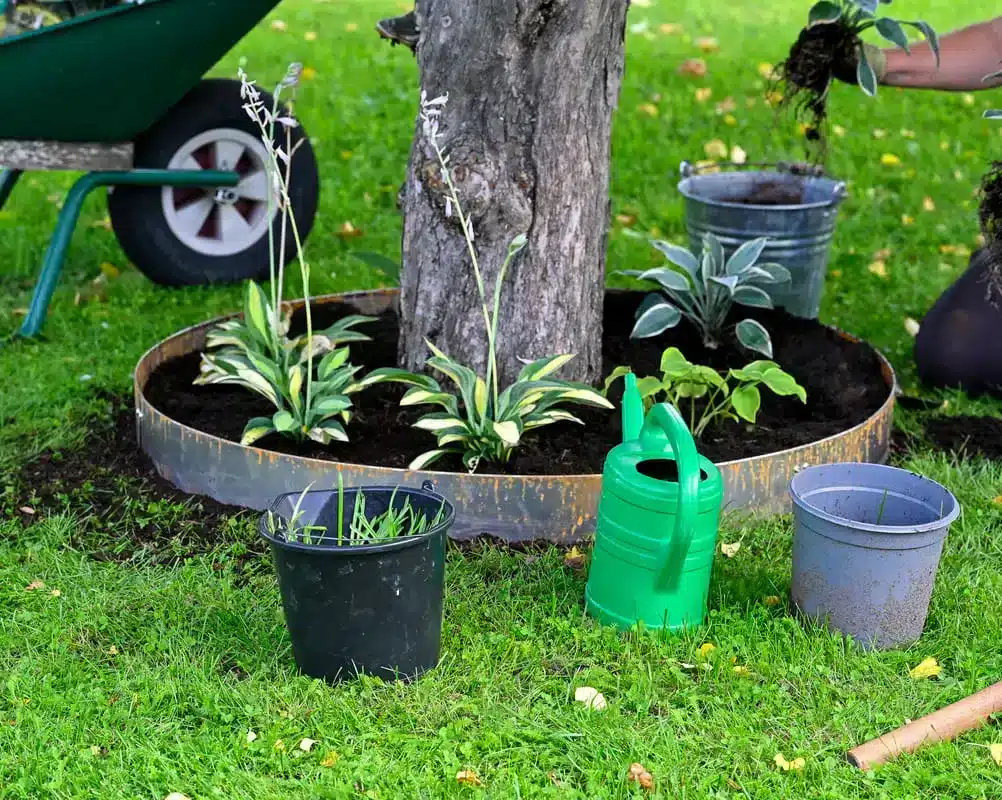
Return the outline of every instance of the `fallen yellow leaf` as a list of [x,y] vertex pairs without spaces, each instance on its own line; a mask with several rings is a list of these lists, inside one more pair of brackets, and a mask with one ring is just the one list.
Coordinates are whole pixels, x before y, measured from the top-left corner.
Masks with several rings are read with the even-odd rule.
[[683,30],[683,25],[676,23],[665,23],[660,25],[659,30],[661,34],[668,35],[675,35],[681,33]]
[[701,37],[696,39],[696,46],[704,53],[713,53],[719,51],[719,43],[715,37]]
[[784,771],[801,771],[805,766],[806,762],[804,758],[800,757],[796,758],[792,762],[787,760],[781,752],[774,755],[774,762],[778,768]]
[[359,29],[357,23],[352,22],[345,24],[344,28],[346,32],[355,32]]
[[1000,496],[995,497],[992,502],[997,505],[1002,506],[1002,495],[998,495]]
[[931,678],[939,675],[942,670],[935,658],[930,657],[925,659],[921,662],[909,672],[910,677],[917,680]]
[[907,129],[901,129],[900,134],[905,138],[914,139],[916,135],[914,131]]
[[577,546],[573,546],[564,556],[564,566],[573,570],[580,570],[584,568],[586,559],[584,554]]
[[112,656],[119,655],[119,651],[116,645],[112,645],[107,649],[107,654]]
[[340,227],[336,234],[340,238],[345,239],[352,238],[356,238],[364,235],[363,231],[357,228],[349,221],[345,221]]
[[340,757],[336,751],[331,750],[326,754],[324,758],[320,763],[321,767],[330,768],[336,765]]
[[872,138],[879,140],[885,138],[887,134],[886,130],[880,129],[874,129],[872,132]]
[[698,653],[704,658],[708,656],[712,651],[716,649],[715,645],[707,641],[698,648]]
[[990,755],[997,765],[1002,766],[1002,743],[993,743],[989,745]]
[[277,739],[272,748],[277,751],[285,751],[286,747],[283,739]]
[[657,106],[651,103],[644,103],[637,106],[637,111],[652,117],[658,117],[658,110]]
[[45,588],[45,583],[40,580],[35,580],[28,584],[25,589],[27,591],[32,591]]
[[276,19],[271,22],[271,29],[275,31],[282,32],[286,31],[288,26],[286,22],[280,19]]
[[738,121],[736,117],[732,114],[726,114],[723,119],[724,123],[729,126],[736,126]]
[[909,317],[904,319],[904,326],[907,333],[912,337],[916,337],[920,330],[920,324],[914,319]]
[[931,197],[926,196],[923,201],[923,210],[927,212],[935,211],[936,207],[934,202]]
[[914,223],[914,219],[911,215],[903,214],[901,218],[902,224],[905,226],[909,226]]
[[302,80],[307,81],[311,81],[315,79],[317,75],[316,69],[310,66],[304,66],[301,71],[300,76]]
[[120,275],[120,270],[112,264],[108,262],[103,262],[100,266],[101,273],[110,280],[116,278]]
[[305,41],[310,42],[316,41],[317,37],[317,33],[313,31],[309,31],[304,34]]
[[738,551],[740,550],[741,546],[740,542],[735,542],[733,543],[721,543],[721,553],[728,558],[734,558]]
[[483,786],[482,782],[475,771],[467,769],[457,772],[455,780],[459,783],[471,786]]
[[838,136],[843,138],[846,134],[846,130],[843,126],[839,125],[834,125],[832,131]]
[[747,666],[741,665],[737,665],[732,668],[733,673],[738,677],[751,677],[751,670]]
[[871,263],[868,268],[869,272],[882,278],[888,278],[888,273],[885,262],[881,260],[878,260]]
[[684,76],[695,77],[706,77],[708,70],[705,60],[698,58],[690,58],[682,62],[678,69],[679,73]]
[[747,153],[739,146],[736,145],[731,148],[730,157],[731,162],[738,164],[744,164],[747,160]]
[[707,156],[712,159],[725,159],[728,153],[728,149],[725,143],[717,138],[704,144],[704,150]]
[[763,598],[764,605],[771,607],[778,606],[781,602],[781,598],[778,596],[772,595],[774,596],[767,596]]
[[586,686],[582,686],[575,689],[575,701],[584,705],[591,710],[600,711],[606,709],[607,705],[607,701],[599,691],[592,687]]
[[627,227],[631,226],[636,223],[636,216],[632,214],[619,213],[621,214],[616,214],[615,218],[618,223]]
[[316,743],[313,739],[307,737],[303,737],[298,744],[298,749],[304,752],[310,752]]
[[712,95],[712,88],[708,87],[699,87],[694,90],[695,99],[699,102],[702,103],[706,102]]
[[716,104],[716,110],[718,114],[726,114],[736,110],[737,105],[733,97],[729,96],[728,97]]
[[881,156],[881,163],[886,166],[900,166],[902,160],[897,156],[890,153],[886,153]]
[[653,790],[654,786],[653,776],[644,766],[639,763],[632,763],[629,769],[628,776],[628,781],[637,784],[647,791]]
[[969,93],[962,94],[962,99],[963,103],[967,106],[972,106],[976,103],[974,95]]
[[770,79],[773,75],[774,67],[771,63],[763,62],[758,64],[757,70],[759,75],[766,79]]

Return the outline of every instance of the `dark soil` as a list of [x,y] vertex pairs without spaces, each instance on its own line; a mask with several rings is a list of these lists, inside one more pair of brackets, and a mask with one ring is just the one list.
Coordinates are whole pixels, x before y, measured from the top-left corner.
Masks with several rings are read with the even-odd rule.
[[233,518],[244,510],[180,492],[157,474],[138,444],[135,429],[135,411],[131,402],[112,399],[113,411],[111,422],[91,431],[81,448],[71,451],[50,451],[22,467],[15,479],[15,506],[22,515],[37,519],[47,514],[72,513],[79,520],[70,542],[99,561],[135,561],[156,564],[176,564],[188,558],[213,551],[223,544],[236,544],[236,569],[241,570],[248,559],[266,552],[264,546],[245,525],[233,525]]
[[791,187],[789,183],[774,181],[765,181],[756,184],[748,194],[740,196],[725,198],[725,202],[756,206],[782,206],[803,204],[803,190]]
[[783,97],[782,105],[794,109],[795,116],[808,126],[806,135],[809,141],[823,140],[827,113],[827,96],[832,81],[837,74],[846,77],[847,65],[854,64],[856,52],[860,45],[860,39],[854,30],[843,22],[839,21],[831,24],[821,24],[803,29],[785,61],[778,68]]
[[955,417],[939,417],[931,419],[925,423],[926,436],[938,449],[971,455],[979,455],[989,459],[1002,460],[1002,419],[991,417],[959,416]]
[[987,173],[983,176],[980,187],[979,219],[982,231],[989,242],[995,242],[1002,231],[1002,191],[1002,161],[994,161]]
[[[702,453],[716,462],[763,454],[812,442],[842,431],[867,419],[887,400],[888,392],[877,357],[868,346],[847,341],[816,322],[796,319],[781,312],[754,312],[772,334],[776,360],[806,388],[808,399],[806,406],[795,398],[779,398],[763,390],[763,406],[756,426],[726,422],[709,429],[698,446]],[[403,387],[377,386],[354,397],[356,412],[348,431],[352,442],[325,447],[313,443],[299,444],[274,434],[258,443],[264,448],[306,456],[389,467],[405,467],[413,458],[434,446],[434,437],[410,426],[424,413],[419,409],[400,409],[397,404],[404,391]],[[152,375],[145,389],[147,400],[169,417],[199,430],[238,442],[247,419],[274,413],[266,401],[240,388],[191,385],[199,369],[197,353],[165,363]],[[622,440],[619,414],[596,409],[574,408],[586,425],[558,424],[529,435],[502,472],[510,474],[573,474],[601,472],[606,453]],[[604,375],[620,364],[630,364],[639,375],[656,374],[664,348],[675,345],[691,360],[721,369],[743,365],[756,357],[739,350],[736,343],[706,352],[697,331],[686,323],[657,339],[633,341],[629,337],[641,292],[607,294],[605,308]],[[353,361],[369,369],[396,364],[397,324],[394,312],[387,312],[366,330],[374,341],[353,346]],[[326,306],[314,310],[314,324],[321,328],[347,312]],[[459,460],[438,463],[435,469],[462,470]],[[617,386],[609,397],[618,406],[621,389]]]

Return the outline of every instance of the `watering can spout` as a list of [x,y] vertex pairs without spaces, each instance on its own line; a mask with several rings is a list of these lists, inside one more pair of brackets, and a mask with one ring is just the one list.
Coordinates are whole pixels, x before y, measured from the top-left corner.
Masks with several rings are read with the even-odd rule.
[[622,404],[622,419],[623,441],[628,442],[638,440],[644,424],[645,417],[642,398],[638,389],[636,377],[632,372],[625,375],[625,386]]

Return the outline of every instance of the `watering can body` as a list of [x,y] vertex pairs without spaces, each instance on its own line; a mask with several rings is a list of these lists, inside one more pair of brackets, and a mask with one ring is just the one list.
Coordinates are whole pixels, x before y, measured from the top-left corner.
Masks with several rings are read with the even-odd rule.
[[704,621],[723,496],[723,479],[715,465],[697,452],[687,428],[675,408],[667,404],[655,405],[644,420],[639,395],[633,398],[629,379],[624,404],[624,442],[609,453],[605,463],[594,548],[586,591],[586,611],[601,622],[627,631],[640,622],[648,629],[676,629],[699,626]]

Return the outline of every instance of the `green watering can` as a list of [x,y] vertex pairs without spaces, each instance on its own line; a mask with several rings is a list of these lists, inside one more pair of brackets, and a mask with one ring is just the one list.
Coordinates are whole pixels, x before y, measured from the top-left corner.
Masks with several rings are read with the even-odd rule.
[[649,629],[674,629],[699,626],[704,620],[723,494],[723,476],[714,464],[699,454],[687,427],[677,410],[669,404],[655,405],[646,417],[634,374],[628,374],[622,407],[624,442],[611,450],[605,462],[594,549],[586,590],[586,612],[600,621],[627,631],[640,621]]

